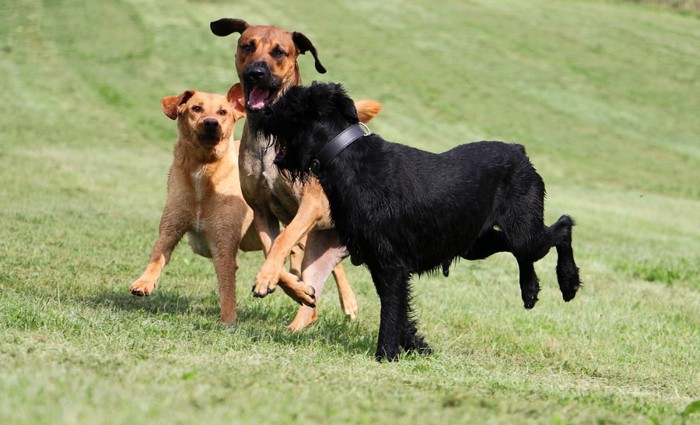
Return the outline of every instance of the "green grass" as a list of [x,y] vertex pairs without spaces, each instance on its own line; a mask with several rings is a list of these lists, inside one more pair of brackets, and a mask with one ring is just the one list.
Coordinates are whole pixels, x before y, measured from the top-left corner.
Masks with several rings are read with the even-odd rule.
[[[4,4],[0,13],[0,266],[0,424],[383,423],[486,423],[491,424],[700,423],[700,154],[700,22],[697,17],[628,2],[574,1],[456,1],[253,2],[132,0],[84,2],[22,0]],[[183,245],[175,253],[153,297],[133,298],[127,288],[147,263],[163,204],[175,127],[159,110],[159,98],[191,88],[224,93],[234,81],[232,39],[211,36],[208,21],[233,16],[303,32],[315,43],[328,74],[315,74],[311,56],[299,59],[306,83],[318,79],[343,82],[354,97],[379,99],[386,106],[371,128],[386,138],[437,152],[469,140],[496,139],[522,142],[548,185],[547,221],[567,212],[577,220],[573,241],[585,286],[573,302],[563,303],[556,284],[554,252],[536,265],[544,287],[535,310],[521,308],[515,260],[503,254],[482,262],[459,262],[448,280],[435,275],[416,280],[415,301],[421,329],[436,352],[428,357],[405,356],[398,364],[378,364],[372,359],[378,327],[378,301],[366,269],[346,266],[361,307],[359,320],[347,323],[337,307],[337,291],[329,284],[320,305],[321,320],[305,332],[293,335],[284,330],[297,308],[279,292],[261,301],[248,292],[262,259],[259,253],[242,254],[239,273],[239,321],[233,328],[219,325],[214,268]]]

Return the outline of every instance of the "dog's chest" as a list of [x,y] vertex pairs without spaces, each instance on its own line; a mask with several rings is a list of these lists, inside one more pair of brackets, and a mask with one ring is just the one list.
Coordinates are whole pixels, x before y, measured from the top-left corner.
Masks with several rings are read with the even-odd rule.
[[194,203],[194,217],[193,230],[199,233],[203,231],[205,226],[205,222],[202,216],[202,212],[205,189],[205,183],[206,165],[201,165],[195,169],[191,175],[193,187]]
[[[274,161],[276,154],[272,141],[264,138],[257,138],[253,137],[242,144],[239,156],[239,163],[242,179],[241,184],[244,194],[249,202],[256,202],[261,199],[267,201],[267,206],[278,219],[286,224],[294,217],[298,208],[301,191],[294,187],[288,179],[281,175]],[[252,140],[254,143],[246,143]]]

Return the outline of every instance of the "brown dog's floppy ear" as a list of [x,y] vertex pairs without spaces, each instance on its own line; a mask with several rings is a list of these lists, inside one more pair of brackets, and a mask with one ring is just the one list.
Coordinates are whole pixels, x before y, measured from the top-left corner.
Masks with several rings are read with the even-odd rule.
[[242,87],[240,83],[235,83],[229,90],[227,94],[227,99],[230,103],[233,108],[236,119],[239,119],[246,115],[245,106],[245,100],[243,91]]
[[355,102],[355,106],[359,119],[363,123],[367,123],[373,118],[381,111],[382,107],[380,103],[370,99],[371,100],[360,100]]
[[194,94],[194,90],[188,90],[177,96],[167,96],[162,98],[160,103],[163,111],[169,118],[173,120],[177,119],[178,113],[178,107],[182,104],[188,101]]
[[239,19],[224,18],[219,20],[210,22],[210,29],[212,33],[218,36],[227,36],[235,32],[241,33],[250,26],[246,21]]
[[301,54],[306,54],[304,53],[310,50],[315,60],[315,67],[318,72],[322,74],[326,73],[326,70],[323,66],[318,58],[317,51],[311,42],[304,34],[297,32],[293,32],[292,36],[292,40],[299,50]]

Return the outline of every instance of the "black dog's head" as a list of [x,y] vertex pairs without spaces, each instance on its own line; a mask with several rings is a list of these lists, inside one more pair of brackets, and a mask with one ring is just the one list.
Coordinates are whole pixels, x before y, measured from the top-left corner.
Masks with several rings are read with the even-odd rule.
[[296,86],[291,88],[273,105],[267,109],[257,122],[259,131],[266,136],[275,138],[277,153],[275,164],[282,170],[290,173],[293,178],[307,174],[312,161],[322,148],[336,136],[348,127],[359,122],[357,111],[353,102],[340,84],[315,82],[309,87]]

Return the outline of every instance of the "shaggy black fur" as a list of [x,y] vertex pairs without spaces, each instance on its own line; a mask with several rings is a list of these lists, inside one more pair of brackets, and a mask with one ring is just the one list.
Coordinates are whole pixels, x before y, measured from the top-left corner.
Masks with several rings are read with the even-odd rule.
[[[417,332],[410,305],[410,276],[443,267],[443,273],[455,258],[483,259],[497,252],[511,252],[519,263],[521,293],[525,308],[534,308],[540,286],[533,264],[547,254],[553,245],[558,253],[557,276],[564,301],[573,299],[580,285],[578,269],[574,261],[571,239],[573,220],[565,214],[549,228],[543,221],[545,187],[521,145],[498,142],[480,142],[461,145],[438,155],[403,145],[388,142],[373,134],[354,142],[320,171],[318,177],[330,203],[332,217],[354,264],[367,264],[381,302],[381,316],[376,359],[396,360],[402,347],[407,351],[429,351],[428,346]],[[353,103],[339,84],[314,83],[309,87],[293,87],[270,109],[260,117],[259,127],[267,136],[275,136],[279,146],[276,164],[296,178],[307,176],[311,160],[337,134],[359,121]]]

